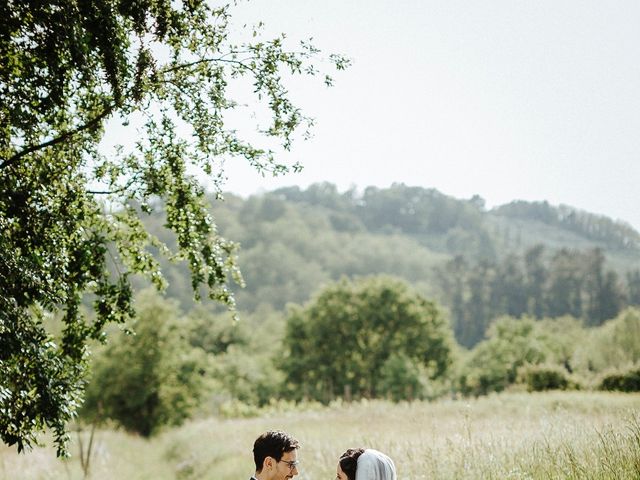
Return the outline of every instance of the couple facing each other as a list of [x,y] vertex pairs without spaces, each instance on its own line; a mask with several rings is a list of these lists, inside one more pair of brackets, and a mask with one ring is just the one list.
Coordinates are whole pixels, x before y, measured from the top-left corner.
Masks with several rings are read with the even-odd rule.
[[[298,468],[297,451],[300,445],[297,440],[286,433],[281,431],[268,431],[256,439],[253,450],[256,471],[251,480],[281,480],[290,479],[299,474]],[[336,480],[397,480],[395,466],[392,460],[384,454],[374,449],[353,448],[349,449],[340,456],[336,469]]]

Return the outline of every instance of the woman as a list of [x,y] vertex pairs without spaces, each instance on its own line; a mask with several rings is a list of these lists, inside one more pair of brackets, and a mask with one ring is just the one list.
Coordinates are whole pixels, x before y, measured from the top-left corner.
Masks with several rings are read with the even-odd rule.
[[337,468],[337,473],[336,480],[397,480],[395,466],[392,460],[386,455],[374,449],[369,449],[358,448],[354,449],[349,449],[341,455]]

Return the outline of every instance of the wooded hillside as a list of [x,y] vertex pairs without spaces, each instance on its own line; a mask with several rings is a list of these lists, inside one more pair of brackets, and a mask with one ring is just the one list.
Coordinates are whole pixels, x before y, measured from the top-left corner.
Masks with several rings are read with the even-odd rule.
[[[480,197],[457,199],[434,190],[397,184],[385,189],[369,187],[362,192],[351,190],[340,193],[333,184],[323,183],[308,188],[288,187],[243,199],[230,193],[215,203],[213,214],[222,235],[240,244],[240,265],[247,287],[235,288],[239,311],[253,312],[262,305],[281,311],[288,303],[303,304],[325,284],[345,276],[350,278],[375,274],[389,274],[403,279],[424,295],[447,307],[456,338],[463,345],[472,346],[481,340],[492,319],[503,314],[518,316],[525,314],[538,318],[570,315],[582,319],[585,325],[598,325],[617,314],[624,306],[640,304],[640,235],[629,225],[566,206],[555,207],[545,202],[515,202],[488,210]],[[169,296],[178,299],[186,310],[191,307],[192,292],[186,266],[166,265]],[[151,229],[161,236],[162,217],[156,216],[148,219]]]

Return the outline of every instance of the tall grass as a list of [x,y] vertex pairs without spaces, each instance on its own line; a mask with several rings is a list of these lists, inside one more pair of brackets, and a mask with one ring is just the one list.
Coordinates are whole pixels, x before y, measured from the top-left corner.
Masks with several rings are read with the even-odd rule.
[[[110,430],[99,431],[96,437],[90,477],[95,480],[112,479],[198,479],[225,480],[248,478],[253,471],[251,451],[254,438],[267,429],[284,429],[297,437],[303,445],[299,453],[302,464],[299,480],[334,479],[336,459],[347,447],[370,446],[386,452],[395,460],[400,479],[640,479],[640,395],[593,392],[554,392],[539,394],[509,393],[470,400],[446,400],[430,403],[407,403],[395,404],[379,401],[344,404],[337,403],[325,408],[265,413],[257,418],[243,419],[204,419],[193,421],[180,428],[169,430],[149,440]],[[56,460],[52,448],[41,448],[19,457],[12,449],[0,449],[0,479],[83,479],[79,461],[76,457],[66,461]]]

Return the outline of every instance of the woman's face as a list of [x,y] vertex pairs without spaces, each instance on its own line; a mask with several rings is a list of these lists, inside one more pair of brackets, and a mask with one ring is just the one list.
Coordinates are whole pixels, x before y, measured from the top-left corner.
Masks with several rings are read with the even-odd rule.
[[336,480],[349,480],[347,476],[343,471],[341,468],[339,462],[337,466],[337,471]]

